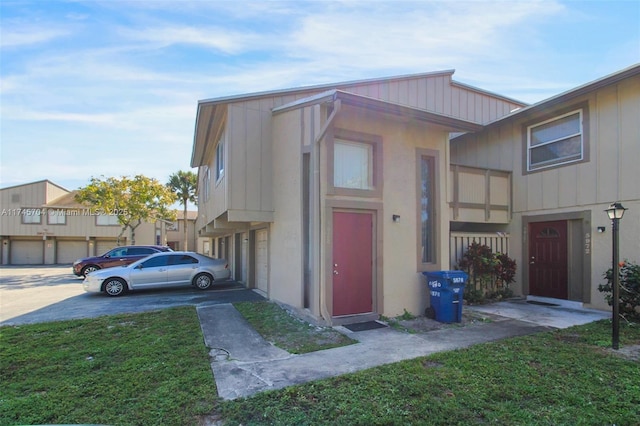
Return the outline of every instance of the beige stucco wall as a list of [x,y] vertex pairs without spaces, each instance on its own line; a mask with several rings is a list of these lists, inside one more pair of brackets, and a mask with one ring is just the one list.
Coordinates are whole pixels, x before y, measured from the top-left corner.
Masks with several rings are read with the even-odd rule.
[[269,297],[299,308],[303,307],[303,290],[302,185],[302,146],[300,126],[302,110],[295,110],[274,116],[273,123],[273,203],[275,207],[274,220],[269,229],[269,254],[270,258],[269,277]]
[[[332,126],[382,136],[383,189],[381,197],[368,198],[341,196],[327,196],[327,165],[324,139],[319,143],[322,154],[320,178],[322,182],[320,212],[323,217],[321,228],[319,279],[327,291],[323,299],[319,288],[313,288],[311,312],[318,315],[323,311],[319,301],[324,300],[330,309],[330,285],[332,276],[328,270],[331,230],[327,225],[332,205],[378,210],[379,249],[376,260],[378,264],[377,289],[377,313],[387,316],[401,315],[405,310],[414,314],[422,314],[428,302],[426,287],[417,260],[418,241],[417,180],[416,160],[419,150],[438,151],[437,209],[438,213],[438,264],[430,265],[433,270],[448,269],[449,234],[446,195],[449,174],[440,172],[448,168],[447,133],[444,129],[430,128],[424,124],[400,122],[344,108]],[[317,114],[311,124],[312,109],[308,108],[279,114],[274,117],[273,131],[274,139],[274,222],[270,228],[270,297],[298,307],[302,307],[303,292],[302,207],[302,147],[310,141],[322,125]],[[392,214],[401,215],[400,224],[392,221]]]
[[[438,263],[430,267],[434,270],[448,269],[449,242],[448,237],[448,208],[446,204],[447,173],[442,173],[447,167],[447,133],[441,129],[429,129],[424,124],[410,123],[403,123],[371,116],[346,115],[339,116],[335,123],[336,127],[380,135],[383,140],[382,146],[384,183],[381,201],[383,205],[381,216],[376,219],[381,222],[382,234],[382,252],[378,254],[378,261],[382,263],[382,279],[378,281],[378,293],[382,298],[378,304],[381,315],[392,317],[403,314],[405,309],[412,314],[422,314],[428,303],[428,298],[425,283],[419,271],[422,267],[417,264],[418,236],[420,227],[418,223],[417,172],[416,167],[417,149],[426,149],[438,151],[437,197],[436,222],[439,226],[437,239]],[[394,214],[400,215],[400,223],[394,223],[391,219]]]

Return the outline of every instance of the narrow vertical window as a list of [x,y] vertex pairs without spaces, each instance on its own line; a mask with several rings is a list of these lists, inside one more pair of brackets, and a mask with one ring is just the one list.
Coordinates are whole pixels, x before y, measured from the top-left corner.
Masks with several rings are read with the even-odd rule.
[[224,173],[224,144],[220,141],[216,149],[216,182],[220,180],[223,177]]
[[421,256],[422,263],[436,263],[435,245],[436,241],[435,234],[435,222],[434,218],[435,210],[434,196],[435,190],[435,158],[428,156],[421,156],[420,165],[420,214],[421,238],[420,242]]

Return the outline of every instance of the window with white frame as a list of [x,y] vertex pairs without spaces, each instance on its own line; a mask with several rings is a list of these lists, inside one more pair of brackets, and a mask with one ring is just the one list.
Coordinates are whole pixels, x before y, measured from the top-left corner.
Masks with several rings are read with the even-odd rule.
[[223,177],[224,173],[224,145],[222,141],[220,141],[216,149],[216,182],[217,182]]
[[337,139],[334,142],[334,186],[340,188],[344,188],[366,190],[370,190],[374,188],[373,175],[373,145],[366,143],[356,142]]
[[101,226],[111,226],[120,225],[117,215],[106,215],[102,214],[96,216],[96,225]]
[[527,127],[527,170],[532,171],[582,161],[584,157],[584,148],[583,112],[581,108]]

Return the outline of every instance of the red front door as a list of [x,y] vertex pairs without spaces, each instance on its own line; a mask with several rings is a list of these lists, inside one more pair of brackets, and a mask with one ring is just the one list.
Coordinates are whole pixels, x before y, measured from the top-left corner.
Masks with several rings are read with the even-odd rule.
[[567,221],[554,221],[548,222],[529,223],[529,294],[538,296],[561,299],[568,299],[568,263],[567,240]]
[[333,212],[333,316],[349,315],[373,312],[373,214],[369,213],[341,212]]

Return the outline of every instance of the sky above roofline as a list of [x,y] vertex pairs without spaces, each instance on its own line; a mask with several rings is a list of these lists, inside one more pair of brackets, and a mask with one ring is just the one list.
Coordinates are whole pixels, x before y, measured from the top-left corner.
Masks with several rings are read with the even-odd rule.
[[6,187],[46,179],[71,190],[87,184],[91,177],[145,175],[166,182],[171,173],[189,169],[198,100],[332,83],[455,69],[454,81],[528,103],[535,103],[640,62],[640,2],[636,1],[374,1],[172,1],[164,0],[22,1],[3,0],[0,4],[0,187]]

